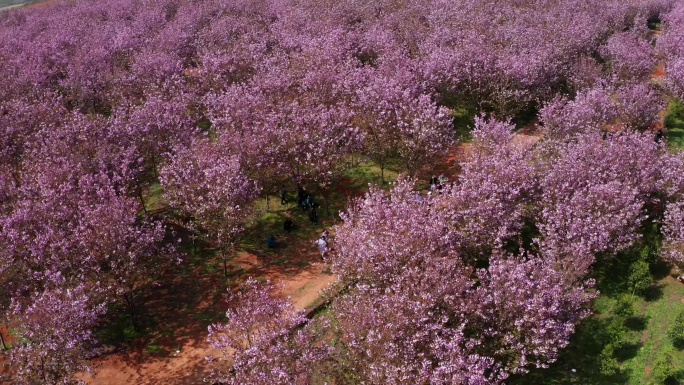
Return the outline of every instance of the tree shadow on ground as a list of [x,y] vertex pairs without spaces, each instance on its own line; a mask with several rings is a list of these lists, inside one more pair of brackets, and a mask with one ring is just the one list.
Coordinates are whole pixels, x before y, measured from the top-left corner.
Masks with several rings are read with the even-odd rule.
[[618,349],[614,352],[615,357],[619,362],[623,362],[630,359],[636,357],[640,349],[642,348],[643,344],[639,343],[628,343],[623,345]]
[[644,300],[648,302],[654,302],[662,299],[664,294],[663,289],[665,285],[661,283],[657,283],[652,285],[644,291],[643,296]]
[[634,316],[626,319],[625,323],[625,327],[633,331],[641,331],[645,330],[648,324],[648,320],[646,317],[638,316]]
[[671,268],[669,264],[664,261],[659,259],[654,263],[650,267],[650,271],[653,276],[655,280],[660,280],[666,277],[670,274]]

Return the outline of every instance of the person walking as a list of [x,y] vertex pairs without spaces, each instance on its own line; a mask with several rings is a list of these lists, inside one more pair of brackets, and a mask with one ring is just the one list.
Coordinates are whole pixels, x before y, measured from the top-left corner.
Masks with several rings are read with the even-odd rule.
[[300,186],[298,189],[297,202],[297,206],[303,209],[305,208],[305,201],[307,197],[307,194],[304,188]]
[[318,219],[317,212],[315,207],[313,207],[310,212],[309,214],[309,218],[312,224],[317,225],[319,224]]
[[323,236],[321,236],[316,243],[321,254],[321,260],[324,261],[324,257],[327,252],[328,252],[328,243],[326,239],[325,240]]
[[281,205],[285,206],[288,202],[287,197],[287,192],[284,187],[281,186],[280,191],[279,189],[279,194],[281,201]]
[[292,220],[290,218],[286,218],[283,225],[284,231],[288,232],[288,233],[292,231],[294,228],[294,224]]

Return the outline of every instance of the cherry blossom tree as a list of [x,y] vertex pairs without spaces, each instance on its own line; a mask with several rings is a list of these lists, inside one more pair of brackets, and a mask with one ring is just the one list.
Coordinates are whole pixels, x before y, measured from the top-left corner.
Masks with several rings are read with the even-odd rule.
[[[349,366],[349,370],[362,381],[373,383],[419,383],[423,382],[500,383],[511,373],[524,372],[528,366],[543,367],[554,360],[559,349],[566,345],[576,323],[588,314],[586,307],[593,294],[587,291],[591,283],[568,279],[555,260],[523,254],[519,256],[494,254],[489,261],[489,267],[477,269],[461,258],[449,211],[450,199],[445,196],[437,196],[426,201],[417,199],[409,181],[400,180],[389,198],[380,190],[372,190],[344,215],[344,223],[336,228],[335,251],[331,257],[335,271],[352,285],[350,291],[333,307],[341,344],[341,362],[367,362],[362,366]],[[527,311],[538,306],[540,311]],[[509,302],[516,297],[514,306]]]
[[541,209],[538,226],[542,234],[543,249],[554,255],[576,255],[577,259],[572,262],[578,276],[586,275],[596,253],[612,253],[629,247],[639,236],[640,225],[646,217],[646,204],[655,199],[659,176],[658,165],[662,147],[655,143],[651,135],[632,132],[623,132],[610,135],[604,140],[599,133],[590,133],[578,137],[576,142],[559,147],[558,156],[548,157],[547,170],[541,182]]
[[384,171],[388,162],[395,158],[399,158],[410,176],[414,176],[419,169],[430,164],[447,152],[448,146],[454,143],[447,111],[436,106],[427,95],[419,95],[413,90],[404,87],[394,79],[377,77],[366,87],[358,90],[357,102],[359,106],[359,113],[354,117],[364,133],[364,153],[381,168],[381,179],[384,184]]
[[665,104],[661,93],[651,85],[638,82],[617,87],[612,85],[600,85],[596,87],[580,91],[572,101],[564,97],[559,97],[546,105],[540,112],[540,118],[544,126],[544,132],[548,137],[557,139],[570,138],[577,134],[594,131],[614,131],[624,129],[632,129],[643,130],[651,127],[659,121],[658,113],[662,110]]
[[26,303],[26,298],[19,298],[12,303],[13,323],[17,325],[15,330],[16,340],[11,350],[11,361],[17,370],[16,380],[22,384],[69,384],[76,383],[71,376],[79,371],[90,370],[86,360],[92,355],[93,347],[96,342],[92,330],[100,315],[105,312],[104,303],[94,303],[90,288],[80,284],[72,288],[65,287],[63,279],[58,273],[50,277],[50,284],[56,287],[30,297],[32,302]]
[[[337,229],[336,250],[328,259],[348,287],[321,321],[306,321],[288,305],[265,295],[270,289],[249,281],[247,291],[232,304],[227,325],[212,327],[212,341],[226,354],[238,351],[234,365],[222,360],[215,380],[233,383],[384,383],[501,383],[509,375],[552,363],[585,312],[591,284],[584,279],[596,257],[608,257],[638,241],[642,220],[663,218],[664,256],[678,262],[683,170],[681,155],[665,153],[650,135],[633,132],[652,128],[665,102],[659,84],[648,83],[656,57],[645,28],[647,18],[664,17],[664,34],[656,44],[667,71],[666,91],[684,99],[683,8],[671,0],[548,1],[544,0],[385,0],[370,2],[351,0],[205,0],[114,0],[61,2],[0,13],[0,249],[0,317],[20,337],[12,351],[21,382],[69,382],[70,373],[83,367],[93,343],[91,331],[104,303],[121,300],[131,307],[146,276],[176,260],[171,233],[146,211],[144,189],[160,181],[170,217],[178,214],[217,247],[225,265],[258,193],[272,194],[285,185],[315,187],[325,193],[348,170],[350,157],[362,153],[384,168],[394,160],[412,177],[436,161],[454,143],[450,109],[466,107],[497,116],[499,120],[477,118],[472,154],[455,183],[429,199],[419,197],[403,177],[388,196],[378,188],[351,204]],[[501,120],[539,107],[544,137],[537,143],[516,142],[512,124]]]
[[[165,236],[165,229],[160,223],[137,218],[139,205],[136,200],[125,196],[111,184],[111,179],[104,175],[74,175],[72,171],[75,167],[68,163],[64,166],[68,171],[61,174],[54,168],[51,174],[37,175],[35,179],[23,186],[10,214],[0,218],[0,238],[4,242],[0,252],[0,258],[3,262],[3,282],[13,289],[11,298],[17,298],[21,292],[28,290],[42,290],[50,272],[58,272],[69,280],[77,278],[101,283],[102,289],[99,294],[102,298],[123,300],[134,317],[134,297],[149,273],[169,264],[177,259],[173,251],[173,245],[161,246]],[[93,298],[99,293],[91,292]]]
[[226,152],[218,144],[205,139],[199,139],[189,147],[178,146],[170,160],[161,170],[160,179],[165,195],[170,205],[189,217],[196,229],[205,234],[210,241],[214,242],[223,261],[224,272],[227,276],[227,262],[230,252],[242,230],[242,224],[251,212],[251,202],[258,194],[259,188],[244,175],[238,158]]
[[320,363],[326,357],[328,348],[324,347],[317,347],[311,328],[297,329],[308,321],[301,311],[297,311],[289,301],[273,298],[270,293],[275,289],[270,283],[262,284],[250,277],[237,294],[231,296],[230,302],[231,306],[225,315],[229,321],[225,324],[216,324],[209,326],[209,341],[212,346],[220,351],[223,356],[217,359],[210,358],[214,363],[214,371],[211,376],[212,380],[230,384],[298,384],[311,383],[312,376],[316,374],[315,365]]
[[684,214],[682,201],[668,205],[664,218],[663,230],[664,236],[664,242],[662,254],[665,259],[676,266],[681,270],[684,266],[684,251],[683,234]]
[[680,100],[684,100],[684,51],[679,43],[684,35],[684,7],[680,4],[676,4],[671,11],[663,15],[664,27],[664,31],[663,35],[658,41],[658,50],[665,55],[666,60],[665,64],[667,75],[667,79],[668,87],[674,95],[676,95]]
[[[654,48],[649,41],[643,38],[633,31],[613,34],[603,46],[599,47],[599,52],[608,62],[612,76],[617,82],[637,82],[647,79],[651,74],[656,64],[656,58]],[[642,27],[645,28],[645,21]]]
[[447,193],[452,217],[451,219],[458,233],[457,240],[465,257],[480,258],[483,252],[485,257],[495,248],[500,248],[517,237],[526,221],[531,220],[534,204],[539,195],[539,190],[533,143],[514,140],[514,124],[478,117],[475,121],[472,153],[466,161],[462,163],[462,171],[455,186]]

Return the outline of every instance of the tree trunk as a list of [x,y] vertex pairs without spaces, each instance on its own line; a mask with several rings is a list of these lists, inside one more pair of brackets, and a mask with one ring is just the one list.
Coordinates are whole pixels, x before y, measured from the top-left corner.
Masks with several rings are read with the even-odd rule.
[[330,198],[332,194],[332,192],[336,184],[336,182],[331,182],[330,187],[328,188],[323,188],[321,191],[323,197],[324,205],[324,210],[327,216],[330,216]]
[[146,215],[149,214],[146,208],[143,195],[142,192],[142,188],[138,186],[136,188],[141,205],[143,210]]
[[223,267],[224,277],[226,277],[228,276],[227,271],[227,254],[223,247],[220,247],[220,252],[223,262]]
[[8,348],[7,347],[3,336],[1,332],[0,335],[0,343],[2,346],[3,350],[8,350]]
[[41,374],[41,376],[44,382],[47,382],[47,380],[44,365],[44,360],[41,356],[40,362]]
[[154,178],[158,181],[159,180],[159,176],[157,170],[157,160],[155,155],[153,153],[152,155],[152,169]]
[[11,174],[14,181],[15,187],[16,188],[22,187],[21,186],[21,181],[20,172],[18,171],[12,171]]
[[385,165],[383,164],[380,166],[381,170],[381,184],[383,187],[385,182],[384,177],[384,173]]
[[137,323],[135,317],[135,310],[132,293],[128,293],[123,295],[124,302],[126,303],[127,308],[131,323],[133,328],[136,332],[139,331]]

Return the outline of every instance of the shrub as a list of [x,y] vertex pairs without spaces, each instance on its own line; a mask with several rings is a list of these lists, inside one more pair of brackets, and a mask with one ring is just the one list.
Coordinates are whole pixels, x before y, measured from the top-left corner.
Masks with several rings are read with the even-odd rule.
[[618,316],[622,318],[627,319],[634,316],[635,314],[633,303],[634,302],[632,297],[628,295],[621,295],[617,300],[614,309],[614,313]]
[[608,344],[599,355],[599,361],[600,373],[606,376],[612,376],[616,374],[619,369],[619,365],[617,360],[614,356],[615,348],[612,344]]
[[674,323],[669,327],[668,331],[668,335],[672,341],[674,346],[680,349],[684,348],[684,310],[681,310],[675,319]]
[[670,351],[666,351],[658,358],[653,367],[651,375],[651,381],[648,383],[651,385],[666,385],[672,383],[676,374],[675,369],[672,363],[672,355]]
[[667,114],[664,119],[664,126],[668,129],[672,129],[678,126],[680,121],[684,120],[684,104],[676,100],[674,100],[669,106],[667,110]]
[[155,343],[149,343],[145,348],[145,352],[150,355],[162,355],[166,352],[164,348],[164,347],[161,346]]
[[632,265],[630,274],[629,279],[629,285],[633,293],[640,294],[645,293],[647,289],[652,285],[653,279],[650,272],[648,262],[641,260]]

